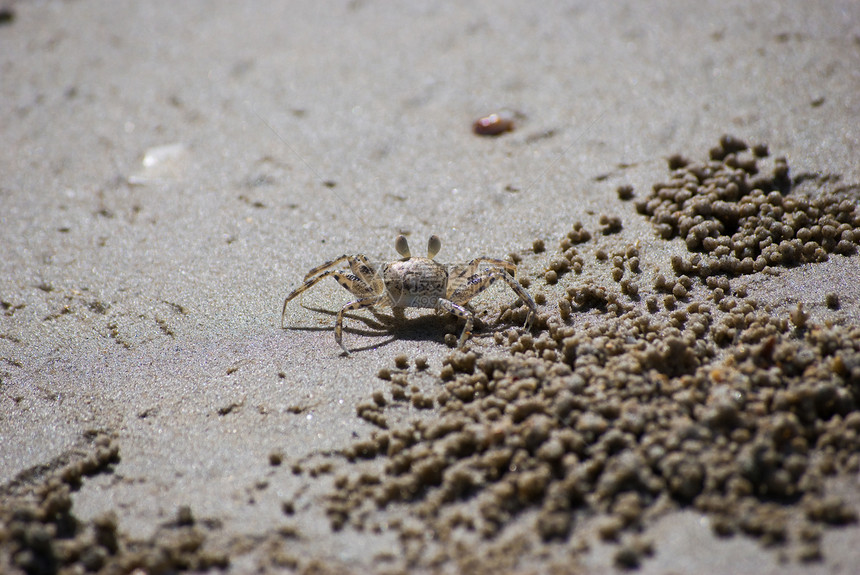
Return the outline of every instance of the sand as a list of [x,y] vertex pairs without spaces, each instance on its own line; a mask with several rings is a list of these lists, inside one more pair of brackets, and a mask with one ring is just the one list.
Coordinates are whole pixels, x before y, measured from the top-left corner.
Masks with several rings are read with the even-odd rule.
[[[804,194],[842,189],[856,204],[860,145],[860,10],[852,1],[815,6],[800,2],[527,7],[517,4],[411,6],[364,3],[248,5],[225,2],[141,3],[84,1],[11,3],[0,29],[0,467],[6,529],[0,531],[0,561],[9,568],[21,543],[11,533],[9,513],[29,506],[44,510],[43,494],[66,490],[73,510],[51,511],[81,522],[71,539],[92,550],[92,521],[110,533],[113,512],[123,557],[190,548],[184,565],[247,572],[259,569],[357,571],[416,569],[456,571],[470,564],[450,549],[438,561],[403,539],[404,530],[426,528],[407,505],[390,513],[407,517],[394,527],[383,510],[361,531],[348,524],[335,531],[327,507],[338,476],[360,474],[339,452],[381,430],[356,412],[381,390],[389,429],[438,419],[443,409],[391,401],[391,383],[377,375],[403,353],[411,363],[407,391],[436,399],[449,349],[444,336],[459,326],[414,310],[405,324],[386,330],[369,314],[348,319],[345,341],[353,353],[345,358],[333,338],[334,313],[349,297],[332,283],[289,305],[286,331],[280,328],[281,303],[311,268],[342,254],[363,253],[375,262],[395,259],[394,236],[407,233],[416,253],[432,233],[443,239],[439,260],[456,264],[480,255],[520,255],[519,276],[546,295],[541,312],[558,316],[557,299],[588,281],[612,286],[611,263],[598,264],[593,249],[618,250],[637,242],[643,269],[672,276],[672,256],[690,256],[682,240],[667,241],[615,189],[630,184],[639,200],[667,176],[666,158],[676,153],[702,161],[724,132],[768,146],[772,156],[785,156]],[[856,563],[856,526],[824,529],[821,560],[803,564],[793,547],[766,548],[746,535],[722,540],[713,534],[708,517],[691,507],[668,510],[617,543],[606,543],[592,531],[565,542],[533,543],[534,510],[514,518],[507,528],[526,542],[513,554],[502,537],[477,543],[475,557],[503,568],[611,570],[628,536],[647,538],[655,554],[642,554],[642,571],[767,571],[832,572]],[[858,256],[835,254],[827,260],[743,277],[748,292],[783,318],[803,302],[813,325],[859,326]],[[576,220],[595,235],[580,276],[569,272],[549,287],[542,278]],[[499,284],[473,302],[486,319],[471,348],[483,357],[510,356],[507,336],[496,342],[492,319],[515,298]],[[496,137],[476,136],[471,124],[492,111],[513,115],[516,129]],[[856,511],[860,498],[855,473],[841,471],[831,484]],[[601,321],[601,313],[572,310],[571,327]],[[603,237],[601,215],[621,217],[621,231]],[[640,282],[641,301],[623,300],[643,310],[654,282]],[[428,357],[428,370],[418,373],[413,358]],[[363,464],[383,473],[384,457]],[[829,293],[839,296],[838,310],[824,304]],[[534,240],[543,239],[547,250],[534,254]],[[65,472],[61,487],[49,479]]]

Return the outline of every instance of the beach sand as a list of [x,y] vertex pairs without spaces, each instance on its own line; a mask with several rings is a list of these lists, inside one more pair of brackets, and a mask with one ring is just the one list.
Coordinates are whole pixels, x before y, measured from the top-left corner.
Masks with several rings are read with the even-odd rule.
[[[856,334],[860,326],[860,258],[850,249],[860,195],[860,7],[855,3],[758,2],[581,4],[304,2],[261,3],[82,1],[6,2],[0,34],[0,570],[80,568],[114,570],[225,569],[229,572],[606,572],[638,565],[641,572],[838,572],[858,563],[857,434]],[[683,156],[694,166],[714,159],[733,170],[753,152],[732,150],[724,134],[768,147],[761,165],[762,203],[795,214],[780,198],[834,198],[833,225],[810,251],[758,269],[701,270],[700,261],[712,248],[666,224],[645,205]],[[350,297],[332,281],[291,302],[281,330],[282,301],[313,267],[344,254],[364,253],[373,262],[394,261],[398,234],[405,234],[418,255],[432,233],[442,238],[441,263],[463,263],[481,255],[514,259],[542,314],[529,340],[519,336],[525,312],[501,281],[471,302],[481,322],[465,356],[446,344],[463,326],[426,310],[407,310],[407,320],[392,327],[363,311],[346,318],[347,358],[333,339],[334,314]],[[648,440],[677,456],[638,486],[606,487],[625,452],[645,454]],[[658,352],[644,378],[665,383],[658,394],[624,397],[625,382],[598,369],[626,370],[648,342]],[[667,433],[620,427],[630,402],[639,402]],[[494,137],[475,135],[472,122],[491,113],[508,114],[515,129]],[[721,488],[710,463],[692,470],[680,464],[718,456],[739,479]],[[506,448],[522,453],[491,472],[476,457]],[[594,490],[569,485],[563,509],[551,506],[574,468]],[[727,396],[738,420],[706,419]],[[693,194],[722,185],[688,171]],[[523,378],[533,383],[506,397],[505,389]],[[576,403],[560,409],[561,385]],[[655,327],[627,333],[651,315]],[[771,176],[784,156],[788,177]],[[809,398],[794,387],[813,380]],[[558,436],[567,425],[581,436]]]

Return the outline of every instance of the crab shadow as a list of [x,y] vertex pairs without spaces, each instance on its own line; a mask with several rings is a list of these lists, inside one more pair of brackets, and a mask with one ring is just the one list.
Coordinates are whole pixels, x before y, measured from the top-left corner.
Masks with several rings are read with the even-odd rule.
[[[411,317],[401,315],[381,313],[373,309],[367,309],[373,316],[344,313],[343,333],[367,337],[378,337],[384,333],[390,336],[382,341],[363,346],[351,347],[348,341],[344,340],[351,352],[362,351],[379,348],[390,344],[397,340],[416,341],[431,341],[443,344],[446,333],[454,333],[458,338],[464,326],[463,321],[456,321],[450,316],[437,314],[430,309]],[[287,326],[283,329],[299,331],[334,331],[334,320],[329,326],[307,326],[293,327]],[[337,317],[338,311],[310,306],[302,305],[307,310],[333,317]],[[484,335],[479,332],[489,325],[482,318],[476,317],[472,337]],[[363,323],[366,328],[355,326],[355,322]]]

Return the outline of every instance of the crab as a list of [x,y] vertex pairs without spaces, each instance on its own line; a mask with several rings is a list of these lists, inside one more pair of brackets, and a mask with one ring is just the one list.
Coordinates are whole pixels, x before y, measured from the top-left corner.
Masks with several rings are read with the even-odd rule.
[[[412,257],[405,237],[401,235],[395,239],[395,249],[403,258],[389,263],[373,264],[363,255],[344,255],[310,270],[306,275],[302,284],[285,298],[282,311],[281,326],[283,328],[289,302],[330,275],[342,286],[358,298],[344,305],[337,314],[334,333],[335,340],[348,356],[349,352],[343,342],[342,335],[344,314],[349,311],[384,305],[392,308],[396,316],[402,316],[404,308],[432,308],[438,312],[448,312],[466,321],[457,346],[462,349],[472,330],[475,315],[466,307],[469,301],[499,279],[503,279],[529,309],[524,328],[530,329],[538,310],[532,297],[515,278],[517,266],[507,261],[486,257],[478,257],[465,264],[446,266],[432,260],[441,248],[441,241],[435,234],[429,238],[427,257]],[[349,269],[334,269],[345,261]]]

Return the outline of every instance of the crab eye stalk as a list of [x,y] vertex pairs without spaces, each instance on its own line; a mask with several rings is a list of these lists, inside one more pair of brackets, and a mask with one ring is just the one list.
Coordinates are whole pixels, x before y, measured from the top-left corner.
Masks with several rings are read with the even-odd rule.
[[410,249],[409,249],[407,240],[405,236],[399,234],[395,241],[395,249],[402,257],[407,258],[411,257]]
[[441,247],[441,241],[439,237],[433,234],[429,239],[428,244],[428,258],[432,260],[439,251],[440,251]]

